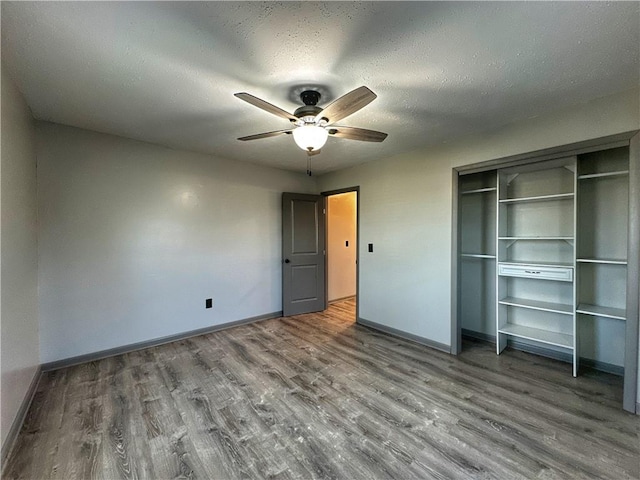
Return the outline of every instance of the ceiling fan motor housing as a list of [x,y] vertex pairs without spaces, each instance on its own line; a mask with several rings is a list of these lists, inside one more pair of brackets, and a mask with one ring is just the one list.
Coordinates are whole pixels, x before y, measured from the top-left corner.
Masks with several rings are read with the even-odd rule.
[[308,116],[314,117],[322,111],[323,109],[317,106],[313,105],[307,105],[297,108],[293,115],[296,117],[300,118]]

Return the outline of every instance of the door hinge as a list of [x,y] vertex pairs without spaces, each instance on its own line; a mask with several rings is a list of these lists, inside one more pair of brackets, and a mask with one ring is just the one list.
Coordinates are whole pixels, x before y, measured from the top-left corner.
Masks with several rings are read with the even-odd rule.
[[326,214],[326,209],[323,208],[323,212],[321,213]]

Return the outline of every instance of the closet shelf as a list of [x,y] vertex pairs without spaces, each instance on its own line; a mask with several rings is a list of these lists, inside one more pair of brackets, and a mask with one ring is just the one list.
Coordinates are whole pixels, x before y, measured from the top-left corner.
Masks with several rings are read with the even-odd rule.
[[486,187],[488,188],[484,188],[469,190],[460,192],[462,196],[463,195],[473,194],[480,193],[494,192],[497,191],[497,187]]
[[467,254],[463,253],[462,255],[461,253],[461,257],[468,258],[472,258],[491,259],[495,259],[496,257],[495,255],[485,254]]
[[564,193],[560,194],[556,194],[537,196],[515,198],[501,199],[498,201],[501,203],[517,203],[536,202],[547,201],[560,200],[571,199],[574,197],[574,193]]
[[567,304],[546,302],[510,297],[506,297],[498,302],[499,304],[530,309],[568,315],[573,315],[573,305]]
[[620,259],[608,259],[588,258],[578,258],[575,262],[582,263],[592,263],[599,264],[620,265],[627,265],[627,261]]
[[533,241],[538,240],[554,240],[573,241],[575,237],[571,236],[500,236],[497,240],[511,240],[513,241],[524,240],[528,241],[533,240]]
[[508,260],[499,262],[504,265],[532,266],[533,267],[558,267],[573,268],[573,264],[564,262],[549,262],[527,261],[513,261]]
[[513,324],[504,324],[498,331],[503,334],[525,339],[532,340],[547,344],[565,348],[573,350],[573,336],[569,334],[565,334],[552,331]]
[[617,308],[610,307],[606,307],[584,303],[580,303],[575,311],[578,313],[620,320],[626,320],[626,310]]
[[598,173],[588,174],[583,174],[576,177],[580,180],[598,178],[629,175],[629,170],[621,170],[619,171],[614,171]]

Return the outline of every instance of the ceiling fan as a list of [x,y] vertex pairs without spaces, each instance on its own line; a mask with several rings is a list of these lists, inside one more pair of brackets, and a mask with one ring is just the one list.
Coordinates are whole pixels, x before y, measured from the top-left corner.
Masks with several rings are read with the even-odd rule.
[[361,86],[337,99],[323,109],[317,105],[321,97],[321,93],[311,87],[300,92],[300,99],[304,105],[296,109],[293,114],[252,95],[247,93],[236,93],[235,96],[259,108],[288,120],[295,126],[291,128],[237,138],[244,141],[266,138],[283,134],[292,134],[297,145],[311,156],[318,154],[330,136],[354,140],[373,142],[381,142],[387,137],[386,133],[359,128],[333,125],[337,122],[359,110],[374,100],[377,96],[365,86]]

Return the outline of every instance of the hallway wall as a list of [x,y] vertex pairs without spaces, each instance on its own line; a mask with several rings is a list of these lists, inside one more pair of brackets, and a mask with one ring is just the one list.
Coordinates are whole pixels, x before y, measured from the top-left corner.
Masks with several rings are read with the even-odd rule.
[[357,240],[356,236],[357,208],[357,192],[348,192],[327,197],[327,214],[328,222],[327,243],[328,285],[328,300],[331,301],[356,295],[356,256]]

